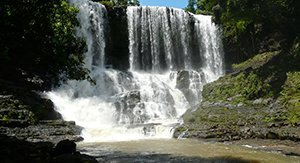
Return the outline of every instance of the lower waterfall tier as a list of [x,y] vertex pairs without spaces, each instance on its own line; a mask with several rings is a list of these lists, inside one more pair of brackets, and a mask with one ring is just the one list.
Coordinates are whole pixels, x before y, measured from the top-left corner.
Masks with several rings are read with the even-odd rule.
[[180,123],[180,116],[192,105],[201,99],[201,91],[202,87],[201,83],[205,83],[205,77],[208,74],[185,70],[179,71],[174,71],[163,74],[158,74],[134,72],[126,72],[110,69],[102,69],[91,74],[97,83],[95,85],[87,81],[70,81],[59,89],[48,93],[49,98],[53,101],[58,111],[62,114],[64,119],[69,120],[74,120],[85,129],[83,135],[86,141],[97,141],[130,139],[153,138],[171,138],[173,133],[172,129],[175,125]]

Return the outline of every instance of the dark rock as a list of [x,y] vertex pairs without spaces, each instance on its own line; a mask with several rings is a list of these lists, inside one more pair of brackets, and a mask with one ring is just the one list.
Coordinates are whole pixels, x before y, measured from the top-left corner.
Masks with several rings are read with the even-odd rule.
[[55,147],[53,153],[54,156],[58,156],[64,154],[75,154],[76,150],[76,144],[74,142],[67,139],[68,140],[63,140],[58,143]]
[[129,67],[129,51],[128,47],[129,43],[128,36],[128,31],[127,20],[126,7],[116,7],[112,8],[108,8],[108,18],[109,24],[108,24],[110,31],[107,37],[108,44],[107,45],[106,49],[106,54],[111,54],[106,56],[107,62],[106,60],[106,64],[112,65],[115,69],[123,70],[127,70]]
[[18,139],[15,137],[9,137],[4,135],[0,135],[0,159],[1,163],[15,163],[20,162],[43,163],[97,163],[96,159],[90,156],[82,154],[76,151],[76,144],[69,140],[64,140],[59,142],[53,151],[54,144],[50,142],[40,142],[36,143],[30,142],[23,140]]
[[288,156],[293,156],[300,157],[300,153],[291,152],[287,152],[283,151],[282,153]]
[[52,163],[97,163],[97,160],[94,158],[90,156],[83,154],[78,153],[80,152],[76,152],[76,145],[74,142],[67,139],[68,140],[63,140],[58,143],[57,144],[54,149],[53,154],[54,157],[53,158],[51,162]]
[[93,157],[83,154],[76,153],[74,154],[63,154],[53,158],[52,162],[50,163],[98,163],[98,161]]
[[54,144],[47,142],[33,143],[22,140],[17,139],[14,137],[10,137],[2,135],[0,135],[0,158],[1,162],[6,163],[27,162],[38,162],[49,163],[51,159],[51,152]]

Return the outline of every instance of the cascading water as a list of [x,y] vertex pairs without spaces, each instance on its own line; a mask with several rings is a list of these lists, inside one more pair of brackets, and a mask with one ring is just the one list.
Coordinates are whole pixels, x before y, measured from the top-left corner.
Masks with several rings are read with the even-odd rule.
[[87,81],[79,81],[69,80],[57,89],[48,93],[48,97],[53,101],[58,112],[60,112],[65,120],[72,120],[84,128],[82,135],[86,141],[115,141],[154,138],[171,138],[173,133],[173,127],[180,122],[180,116],[188,109],[201,101],[201,90],[203,85],[216,79],[223,74],[222,49],[217,27],[210,20],[211,16],[196,16],[179,9],[174,9],[163,7],[128,7],[127,12],[129,39],[129,48],[130,54],[129,58],[130,68],[127,72],[113,69],[105,69],[105,53],[107,28],[106,9],[100,4],[84,0],[72,0],[72,4],[80,9],[78,16],[81,26],[78,30],[78,36],[85,38],[88,45],[88,50],[86,54],[85,65],[91,72],[90,76],[95,80],[96,84],[94,85]]

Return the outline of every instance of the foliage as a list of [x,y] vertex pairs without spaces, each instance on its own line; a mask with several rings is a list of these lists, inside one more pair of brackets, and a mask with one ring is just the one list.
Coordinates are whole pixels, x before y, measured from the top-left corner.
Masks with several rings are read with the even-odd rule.
[[31,123],[34,123],[35,121],[34,113],[28,110],[30,108],[21,101],[17,99],[9,98],[2,98],[0,101],[0,108],[4,108],[6,109],[2,109],[0,113],[0,120],[4,121],[8,121],[12,119],[25,120]]
[[195,0],[189,0],[188,3],[187,7],[184,9],[184,10],[188,12],[195,13],[196,12],[195,8],[196,2]]
[[112,8],[116,6],[139,6],[140,4],[139,0],[93,0],[96,1],[104,5],[108,8]]
[[287,75],[287,79],[284,85],[283,86],[283,90],[281,91],[281,95],[280,99],[283,104],[289,111],[287,115],[287,120],[291,123],[300,123],[300,72],[289,72]]
[[108,0],[101,0],[98,2],[102,4],[107,8],[113,8],[114,7],[114,3],[112,1]]
[[265,98],[272,96],[272,91],[270,90],[270,86],[268,82],[262,79],[254,72],[247,73],[243,72],[244,73],[240,73],[236,76],[228,75],[224,77],[213,83],[208,84],[204,86],[203,92],[203,96],[204,100],[211,101],[232,101],[230,102],[234,104],[243,103],[247,103],[247,101],[252,100],[253,100],[264,97]]
[[130,0],[128,3],[129,5],[134,6],[139,6],[140,4],[139,0]]
[[[299,10],[300,2],[296,0],[223,0],[197,0],[198,10],[210,12],[214,14],[214,20],[223,26],[225,50],[230,54],[229,58],[235,62],[243,61],[251,57],[255,54],[264,52],[266,51],[284,49],[284,46],[298,36],[300,32],[299,20],[300,16]],[[195,11],[199,13],[201,11]]]
[[64,72],[69,78],[76,79],[83,79],[87,77],[87,70],[83,68],[83,55],[85,48],[85,44],[83,40],[79,39],[75,36],[74,28],[79,25],[76,16],[78,11],[76,8],[69,6],[66,0],[48,0],[50,1],[36,0],[20,1],[2,0],[0,3],[0,24],[1,28],[0,37],[0,64],[5,65],[13,65],[27,71],[33,71],[43,75],[55,77]]

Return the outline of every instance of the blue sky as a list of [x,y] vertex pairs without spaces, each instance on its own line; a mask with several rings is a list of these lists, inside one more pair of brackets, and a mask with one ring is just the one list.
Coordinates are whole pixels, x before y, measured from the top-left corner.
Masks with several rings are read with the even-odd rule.
[[140,4],[143,6],[165,6],[169,7],[182,8],[186,7],[187,5],[188,0],[140,0]]

